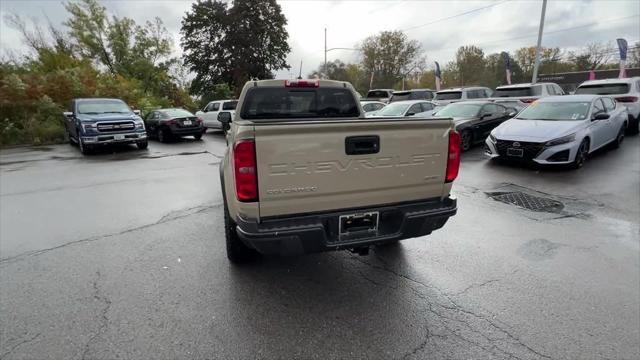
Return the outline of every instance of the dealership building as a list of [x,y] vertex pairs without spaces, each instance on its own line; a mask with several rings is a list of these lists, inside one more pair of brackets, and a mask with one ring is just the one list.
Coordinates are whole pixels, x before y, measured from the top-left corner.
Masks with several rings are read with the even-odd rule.
[[[573,72],[550,74],[542,74],[538,76],[537,81],[540,82],[552,82],[557,84],[562,87],[567,94],[574,92],[578,85],[585,81],[589,80],[589,71],[582,71],[578,72]],[[614,69],[610,70],[594,70],[596,80],[602,79],[617,78],[619,75],[619,69]],[[640,68],[627,68],[626,73],[627,77],[640,76]]]

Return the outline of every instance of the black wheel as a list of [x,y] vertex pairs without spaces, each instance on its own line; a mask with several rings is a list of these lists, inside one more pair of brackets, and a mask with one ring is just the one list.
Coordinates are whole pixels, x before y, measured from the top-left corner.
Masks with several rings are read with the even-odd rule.
[[616,138],[612,143],[612,147],[615,149],[619,148],[623,142],[624,140],[626,130],[626,126],[622,126],[619,131]]
[[572,168],[577,169],[582,168],[587,158],[589,149],[589,143],[587,139],[586,139],[584,140],[583,140],[578,149],[574,160],[572,164]]
[[226,250],[229,261],[236,264],[246,263],[257,258],[258,257],[258,253],[243,243],[237,234],[236,229],[237,225],[230,216],[228,210],[226,203],[224,205],[224,224],[225,228]]
[[77,139],[79,148],[81,153],[85,155],[90,154],[92,149],[90,146],[85,144],[80,135],[78,135]]
[[148,142],[146,139],[145,141],[137,142],[136,144],[139,150],[144,150],[148,148]]
[[72,137],[71,135],[67,130],[66,134],[68,143],[70,144],[68,145],[75,146],[75,142],[74,142]]
[[157,137],[158,141],[163,143],[168,142],[169,138],[169,135],[167,130],[163,128],[159,127],[158,127],[156,131],[157,133]]
[[200,140],[202,138],[203,134],[204,133],[198,133],[200,134],[195,134],[194,137],[196,140]]
[[633,118],[633,116],[629,115],[627,131],[628,134],[630,134],[634,135],[640,133],[640,113],[637,118]]
[[473,137],[470,131],[466,130],[463,130],[461,134],[461,143],[462,151],[467,151],[471,148],[473,141]]

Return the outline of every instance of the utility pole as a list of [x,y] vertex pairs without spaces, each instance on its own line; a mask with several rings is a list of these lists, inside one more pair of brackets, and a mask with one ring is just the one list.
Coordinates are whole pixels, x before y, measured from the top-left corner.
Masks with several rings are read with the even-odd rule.
[[545,17],[547,0],[543,0],[539,30],[537,42],[535,61],[532,78],[531,83],[535,84],[537,81],[538,70],[540,62],[541,44]]
[[327,30],[328,29],[324,28],[324,65],[323,72],[326,77],[327,69]]

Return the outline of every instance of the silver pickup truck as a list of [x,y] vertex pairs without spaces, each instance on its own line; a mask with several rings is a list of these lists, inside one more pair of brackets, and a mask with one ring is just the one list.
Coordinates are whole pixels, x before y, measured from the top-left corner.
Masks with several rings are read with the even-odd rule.
[[236,113],[227,136],[229,145],[220,168],[224,203],[225,234],[228,258],[233,262],[242,262],[253,258],[256,253],[290,255],[345,249],[365,254],[370,246],[426,235],[443,226],[457,211],[456,200],[450,196],[452,182],[457,177],[460,161],[460,138],[450,119],[429,119],[365,118],[352,85],[345,82],[322,80],[267,80],[247,82],[241,93]]

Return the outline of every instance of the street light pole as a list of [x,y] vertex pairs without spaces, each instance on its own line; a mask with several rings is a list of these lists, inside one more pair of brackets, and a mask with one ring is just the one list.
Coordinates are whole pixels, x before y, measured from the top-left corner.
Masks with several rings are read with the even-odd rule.
[[326,77],[327,67],[327,30],[328,29],[324,28],[324,67],[323,72]]
[[538,68],[539,68],[540,60],[541,44],[545,17],[547,0],[543,0],[539,30],[537,42],[535,61],[532,78],[531,83],[534,84],[537,82]]

